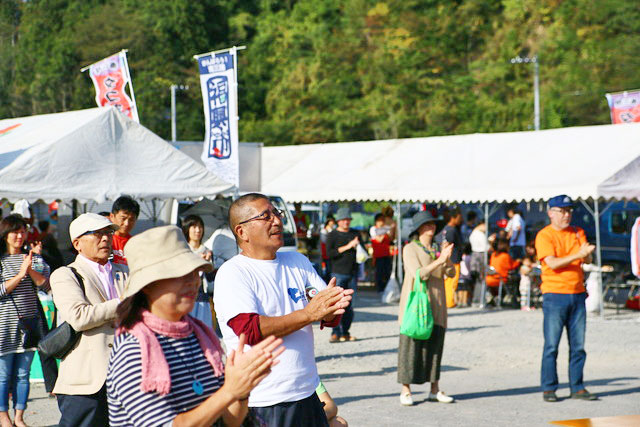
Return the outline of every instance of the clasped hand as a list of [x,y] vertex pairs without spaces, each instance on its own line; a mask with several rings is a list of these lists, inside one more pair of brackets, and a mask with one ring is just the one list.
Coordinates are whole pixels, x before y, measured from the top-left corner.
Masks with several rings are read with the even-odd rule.
[[444,242],[442,245],[441,251],[439,257],[438,256],[438,261],[443,264],[447,262],[450,258],[451,257],[454,246],[454,244],[450,242]]
[[583,243],[585,244],[582,244],[579,250],[578,254],[580,258],[585,258],[592,254],[595,250],[595,246],[588,243]]
[[312,322],[323,320],[329,320],[337,315],[343,314],[350,303],[354,290],[350,289],[346,289],[336,286],[336,278],[332,278],[326,289],[319,292],[316,296],[312,298],[308,305],[304,309]]
[[278,357],[286,348],[281,345],[284,340],[270,336],[253,346],[248,351],[244,351],[246,340],[245,335],[241,334],[239,338],[238,346],[236,350],[232,350],[228,356],[225,371],[225,381],[224,386],[233,397],[238,400],[246,399],[251,391],[271,372],[271,368],[279,362]]

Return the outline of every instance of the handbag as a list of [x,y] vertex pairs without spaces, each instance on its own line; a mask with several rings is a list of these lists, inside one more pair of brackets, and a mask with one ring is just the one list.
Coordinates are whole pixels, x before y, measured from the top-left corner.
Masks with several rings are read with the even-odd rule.
[[[28,349],[37,347],[39,342],[43,335],[42,321],[39,315],[27,317],[22,316],[13,297],[13,295],[9,294],[10,297],[18,315],[18,330],[20,330],[22,334],[22,346],[25,350]],[[39,304],[39,299],[37,303]]]
[[433,317],[425,282],[421,278],[419,274],[419,270],[417,270],[412,291],[410,293],[405,307],[404,314],[400,330],[400,333],[416,340],[429,340],[433,329],[434,323]]
[[[83,333],[75,330],[70,324],[65,321],[61,324],[49,332],[45,337],[41,339],[38,345],[38,351],[46,356],[58,359],[63,359],[74,347]],[[85,294],[86,296],[83,278],[78,273],[76,269],[72,267],[67,267],[72,271],[81,287],[84,296]]]

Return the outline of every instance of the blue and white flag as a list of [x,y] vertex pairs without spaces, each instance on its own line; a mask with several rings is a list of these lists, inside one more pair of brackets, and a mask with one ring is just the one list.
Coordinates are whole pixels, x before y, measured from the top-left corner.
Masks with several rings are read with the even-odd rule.
[[237,97],[237,89],[235,63],[236,47],[227,51],[197,56],[205,116],[205,138],[202,159],[207,168],[223,180],[238,187],[239,181],[238,130]]

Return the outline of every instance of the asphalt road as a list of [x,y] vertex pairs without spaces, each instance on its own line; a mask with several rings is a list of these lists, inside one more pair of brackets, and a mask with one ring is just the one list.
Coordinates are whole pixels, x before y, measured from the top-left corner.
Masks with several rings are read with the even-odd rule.
[[[321,378],[339,406],[339,412],[353,426],[546,426],[552,420],[619,415],[640,414],[640,313],[607,311],[605,319],[589,317],[587,327],[585,380],[588,390],[601,396],[598,401],[587,402],[568,399],[567,375],[568,357],[566,337],[562,341],[558,363],[561,386],[558,395],[563,399],[557,403],[543,403],[539,386],[539,373],[542,348],[542,314],[540,310],[529,312],[510,310],[451,309],[449,313],[449,327],[446,337],[440,388],[456,398],[456,402],[450,405],[428,402],[428,384],[412,387],[416,406],[403,408],[399,403],[400,386],[396,381],[397,349],[398,341],[397,306],[381,305],[371,291],[360,291],[355,301],[356,315],[351,332],[359,341],[333,344],[328,342],[330,331],[316,329],[316,358]],[[42,385],[34,383],[25,419],[31,426],[49,426],[58,424],[59,414],[55,400],[47,398]]]

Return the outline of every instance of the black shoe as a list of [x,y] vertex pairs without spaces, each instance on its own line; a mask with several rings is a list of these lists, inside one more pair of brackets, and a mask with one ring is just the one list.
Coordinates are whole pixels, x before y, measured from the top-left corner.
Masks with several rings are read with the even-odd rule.
[[572,392],[570,397],[574,399],[586,400],[588,401],[597,400],[598,398],[596,395],[589,392],[585,389],[584,389],[577,392],[573,393]]
[[544,392],[543,393],[543,400],[546,402],[557,402],[558,400],[555,391],[546,391]]

